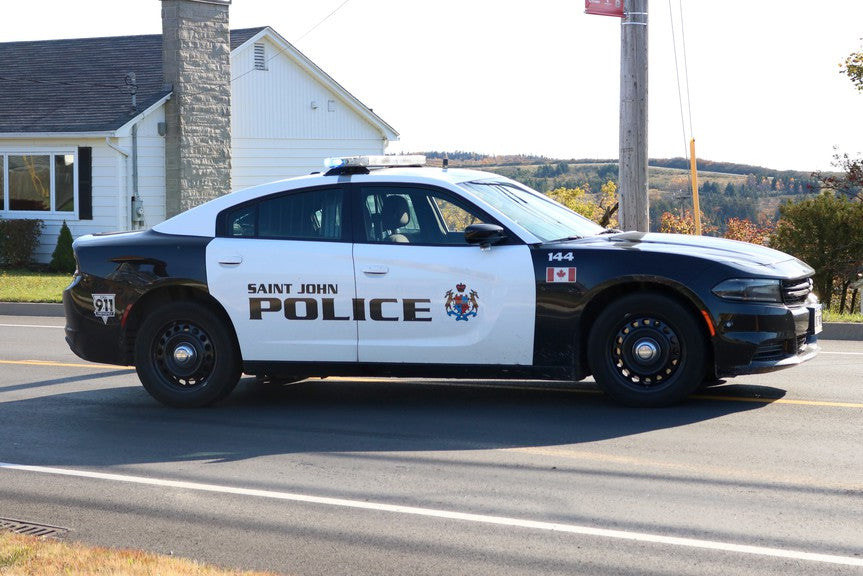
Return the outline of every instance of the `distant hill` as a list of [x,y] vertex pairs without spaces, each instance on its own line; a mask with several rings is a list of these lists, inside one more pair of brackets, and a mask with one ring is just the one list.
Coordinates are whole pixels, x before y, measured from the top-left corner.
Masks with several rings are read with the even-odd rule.
[[[754,222],[763,219],[776,220],[780,203],[817,194],[820,189],[820,181],[811,172],[774,170],[764,167],[697,159],[700,206],[707,218],[722,231],[728,218],[747,218]],[[557,188],[582,188],[595,195],[608,180],[618,183],[618,159],[555,159],[542,156],[524,155],[493,156],[461,151],[447,153],[433,151],[424,153],[429,165],[441,165],[445,156],[450,166],[478,168],[510,177],[545,193]],[[663,211],[679,212],[691,207],[689,160],[685,158],[653,159],[649,161],[649,182],[651,229],[658,229],[658,222]]]

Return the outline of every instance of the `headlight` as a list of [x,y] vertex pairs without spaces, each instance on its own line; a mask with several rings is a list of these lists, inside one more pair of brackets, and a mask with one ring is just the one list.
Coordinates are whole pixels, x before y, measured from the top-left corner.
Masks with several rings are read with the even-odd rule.
[[771,279],[730,279],[722,282],[713,288],[712,292],[717,296],[724,299],[741,301],[764,302],[782,302],[782,297],[779,280]]

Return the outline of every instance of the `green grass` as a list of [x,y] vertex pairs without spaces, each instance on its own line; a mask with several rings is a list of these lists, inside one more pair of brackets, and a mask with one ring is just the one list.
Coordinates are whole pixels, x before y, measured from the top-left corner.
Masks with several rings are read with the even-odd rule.
[[62,301],[62,291],[71,283],[72,275],[67,273],[38,272],[26,270],[12,270],[0,269],[0,301],[7,302],[39,302],[58,303]]
[[859,323],[863,323],[863,313],[848,314],[850,313],[841,314],[828,310],[824,310],[823,317],[824,322],[838,322]]

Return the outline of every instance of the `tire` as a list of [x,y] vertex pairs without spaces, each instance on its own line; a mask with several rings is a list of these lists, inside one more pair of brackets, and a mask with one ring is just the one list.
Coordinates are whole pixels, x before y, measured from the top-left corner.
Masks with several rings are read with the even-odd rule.
[[140,328],[135,342],[134,355],[137,374],[145,389],[158,401],[172,407],[189,408],[209,405],[227,396],[235,387],[241,374],[240,356],[232,332],[216,314],[202,304],[191,302],[174,302],[150,311]]
[[598,316],[590,331],[588,346],[588,362],[599,387],[614,400],[626,405],[638,407],[659,407],[679,402],[696,390],[704,379],[707,354],[705,338],[693,314],[674,299],[658,294],[646,293],[628,295],[613,302]]

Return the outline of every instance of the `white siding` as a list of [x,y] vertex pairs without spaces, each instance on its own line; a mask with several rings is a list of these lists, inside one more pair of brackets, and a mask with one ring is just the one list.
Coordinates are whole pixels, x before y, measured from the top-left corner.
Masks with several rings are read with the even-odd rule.
[[[129,152],[128,160],[124,155],[108,146],[104,138],[68,139],[51,138],[39,139],[0,139],[0,152],[77,152],[78,147],[92,147],[92,220],[78,220],[77,203],[75,212],[0,212],[1,218],[35,218],[44,221],[44,227],[35,256],[36,261],[46,263],[50,261],[64,219],[74,238],[87,234],[131,229],[131,215],[130,198],[132,194],[132,137],[127,137],[111,139],[113,144]],[[160,111],[143,119],[138,130],[139,192],[144,200],[145,212],[145,226],[151,226],[165,219],[164,139],[157,134],[156,122],[162,121],[163,115]]]
[[322,170],[323,159],[330,156],[383,153],[387,141],[378,129],[354,111],[344,99],[318,81],[274,43],[264,37],[256,42],[265,44],[267,70],[254,70],[254,47],[251,43],[232,52],[232,167],[232,189],[238,189],[261,183]]
[[[165,164],[165,137],[158,135],[158,123],[165,121],[163,106],[142,120],[138,126],[138,193],[143,202],[145,212],[143,227],[148,228],[165,220],[166,215]],[[131,136],[123,139],[127,143],[123,146],[131,151],[132,147]],[[131,156],[129,162],[129,193],[127,197],[131,197]],[[131,208],[129,208],[127,219],[131,216]]]

